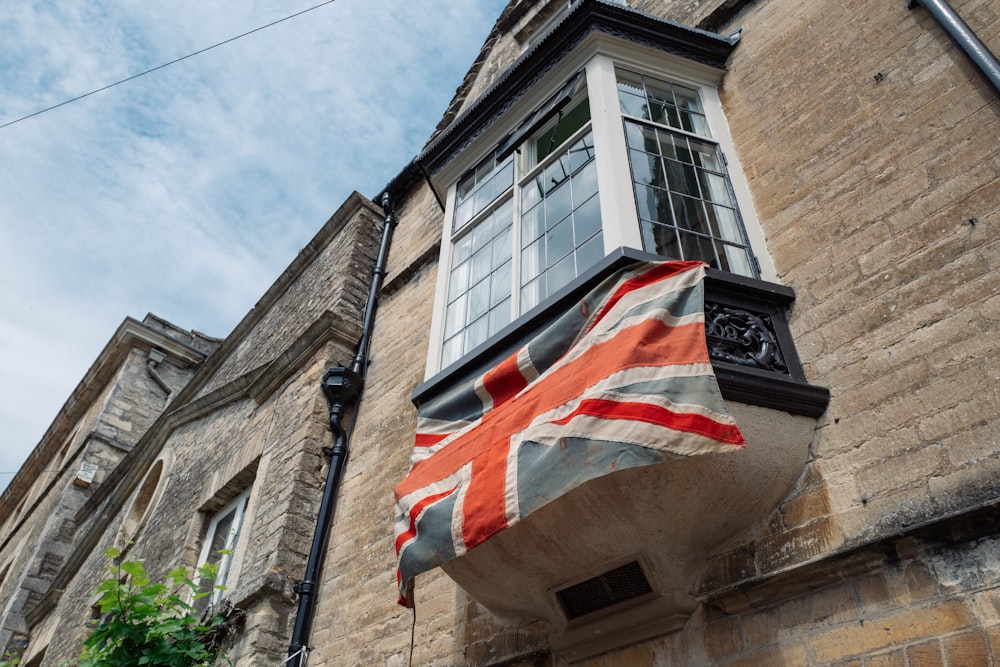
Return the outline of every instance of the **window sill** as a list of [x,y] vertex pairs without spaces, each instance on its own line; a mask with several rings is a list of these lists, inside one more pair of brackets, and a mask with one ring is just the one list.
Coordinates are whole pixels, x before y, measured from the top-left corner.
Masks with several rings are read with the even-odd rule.
[[[785,286],[709,269],[706,278],[706,326],[709,351],[723,397],[728,400],[784,411],[797,415],[817,418],[825,410],[830,398],[828,389],[811,385],[806,381],[787,323],[787,312],[795,297],[793,289]],[[620,247],[582,275],[455,363],[430,378],[413,391],[411,399],[418,407],[445,390],[481,375],[515,351],[602,280],[623,266],[635,261],[663,259],[654,255]]]

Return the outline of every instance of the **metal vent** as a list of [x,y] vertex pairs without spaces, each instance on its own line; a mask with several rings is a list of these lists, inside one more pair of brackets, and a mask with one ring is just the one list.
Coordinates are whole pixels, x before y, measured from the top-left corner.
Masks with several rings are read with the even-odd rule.
[[574,619],[641,596],[653,592],[638,562],[629,563],[555,593],[561,603],[569,619]]

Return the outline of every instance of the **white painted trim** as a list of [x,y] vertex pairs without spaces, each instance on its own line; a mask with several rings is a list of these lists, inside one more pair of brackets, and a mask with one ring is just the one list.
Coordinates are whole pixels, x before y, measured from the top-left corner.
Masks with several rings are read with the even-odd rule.
[[[219,590],[214,587],[211,594],[207,599],[209,604],[216,604],[224,598],[236,580],[238,561],[237,556],[242,554],[243,549],[238,548],[247,541],[238,539],[242,535],[252,487],[245,490],[219,510],[213,514],[206,531],[198,561],[199,566],[207,562],[210,556],[211,544],[215,536],[219,521],[231,511],[235,509],[236,513],[229,535],[226,539],[224,549],[233,551],[227,554],[223,554],[219,561],[219,569],[213,585],[225,585],[227,590]],[[199,579],[195,579],[196,589]]]
[[[462,155],[453,160],[434,176],[434,181],[448,189],[425,377],[430,377],[440,371],[442,344],[452,243],[451,222],[454,212],[455,185],[463,175],[487,156],[508,131],[516,127],[576,71],[585,69],[598,178],[598,188],[606,254],[621,246],[642,250],[642,240],[634,197],[627,143],[618,98],[615,68],[619,67],[694,88],[700,92],[712,140],[718,144],[727,160],[727,170],[751,251],[758,261],[762,279],[778,283],[777,276],[723,110],[717,88],[725,71],[598,32],[588,36],[466,148]],[[519,312],[520,188],[526,175],[523,158],[515,161],[515,179],[512,280],[514,313]]]

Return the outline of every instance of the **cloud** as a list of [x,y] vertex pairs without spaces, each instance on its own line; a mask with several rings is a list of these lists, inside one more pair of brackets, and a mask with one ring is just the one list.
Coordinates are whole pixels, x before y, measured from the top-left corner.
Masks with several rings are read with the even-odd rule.
[[[342,0],[138,79],[0,130],[0,354],[1,473],[18,467],[123,318],[153,312],[185,327],[223,337],[353,189],[372,196],[421,149],[505,2]],[[255,1],[145,3],[66,0],[58,3],[16,3],[0,25],[0,124],[100,87],[288,15],[311,5]],[[0,474],[0,489],[10,479]]]

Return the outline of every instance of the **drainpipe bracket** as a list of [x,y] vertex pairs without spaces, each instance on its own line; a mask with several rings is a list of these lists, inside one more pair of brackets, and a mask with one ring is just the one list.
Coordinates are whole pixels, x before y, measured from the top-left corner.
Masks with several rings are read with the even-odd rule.
[[312,594],[315,590],[315,583],[307,581],[303,581],[294,585],[293,588],[294,592],[299,595],[308,594]]
[[331,367],[326,370],[322,379],[322,389],[330,405],[347,405],[353,403],[359,395],[364,381],[359,374],[345,367]]

